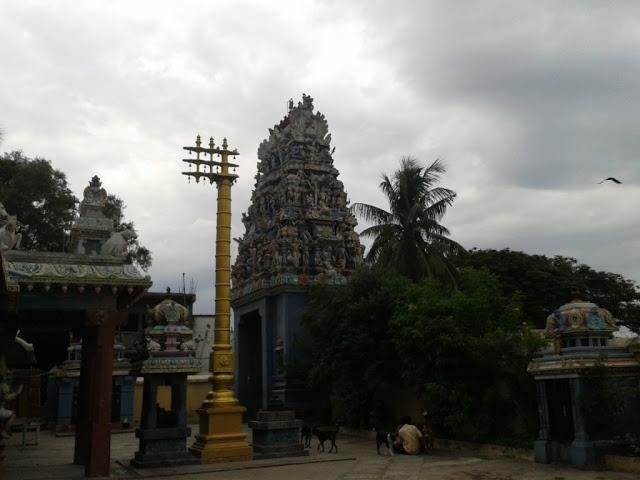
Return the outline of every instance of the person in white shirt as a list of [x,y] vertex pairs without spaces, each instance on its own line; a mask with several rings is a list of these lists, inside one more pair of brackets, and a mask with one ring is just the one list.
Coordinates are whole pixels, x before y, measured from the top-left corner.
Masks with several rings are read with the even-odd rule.
[[417,427],[411,423],[411,418],[405,415],[401,420],[398,430],[398,435],[393,445],[395,453],[414,455],[421,452],[421,439],[423,435]]

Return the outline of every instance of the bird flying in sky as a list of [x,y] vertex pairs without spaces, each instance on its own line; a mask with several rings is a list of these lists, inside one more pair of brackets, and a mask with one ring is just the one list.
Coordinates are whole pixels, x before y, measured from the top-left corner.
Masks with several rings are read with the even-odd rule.
[[622,182],[617,179],[613,177],[607,177],[607,178],[597,183],[600,184],[601,184],[606,181],[611,181],[617,184],[622,184]]

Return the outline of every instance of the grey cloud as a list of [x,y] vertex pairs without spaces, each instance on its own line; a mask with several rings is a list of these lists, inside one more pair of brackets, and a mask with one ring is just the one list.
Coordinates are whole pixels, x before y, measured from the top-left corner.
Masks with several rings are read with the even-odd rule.
[[[100,174],[108,190],[121,196],[128,205],[126,216],[136,221],[142,242],[152,250],[156,262],[151,271],[156,289],[179,288],[182,271],[198,282],[198,312],[212,311],[213,244],[215,237],[215,188],[190,184],[181,176],[182,145],[192,144],[196,133],[225,137],[240,150],[240,178],[233,191],[233,237],[242,235],[240,214],[247,209],[254,182],[257,146],[285,113],[287,99],[309,93],[328,120],[336,151],[334,159],[351,200],[386,206],[378,187],[381,172],[393,172],[401,155],[414,155],[425,163],[442,157],[449,169],[442,181],[460,196],[443,221],[466,247],[510,247],[543,253],[572,255],[595,266],[640,278],[640,262],[635,257],[638,219],[633,207],[639,199],[637,112],[640,108],[637,20],[640,8],[635,3],[583,2],[310,2],[271,3],[155,2],[66,2],[48,4],[5,1],[0,22],[0,126],[5,132],[3,151],[21,147],[27,154],[44,156],[65,172],[78,195],[92,174]],[[609,174],[621,177],[624,189],[594,183]]]

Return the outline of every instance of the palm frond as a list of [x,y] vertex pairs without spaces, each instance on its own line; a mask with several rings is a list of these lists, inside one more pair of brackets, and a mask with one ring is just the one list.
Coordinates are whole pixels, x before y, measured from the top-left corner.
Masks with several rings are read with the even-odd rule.
[[393,220],[393,215],[390,213],[378,207],[364,203],[356,202],[350,208],[351,212],[362,218],[368,222],[372,222],[376,224],[380,224],[391,223]]
[[365,229],[359,233],[360,237],[374,237],[385,236],[393,236],[395,227],[400,228],[399,226],[392,224],[383,224],[379,225],[374,225]]
[[425,209],[423,210],[425,219],[426,218],[438,220],[443,217],[446,212],[446,210],[453,202],[454,198],[448,197],[440,200],[430,205]]
[[380,186],[389,203],[389,211],[369,205],[360,203],[354,204],[351,209],[355,214],[374,224],[361,232],[362,238],[372,238],[373,242],[365,257],[368,263],[377,263],[393,269],[413,280],[419,280],[425,277],[438,277],[455,286],[457,281],[457,271],[449,259],[457,253],[465,251],[463,247],[449,238],[450,231],[439,222],[455,199],[457,193],[447,188],[434,186],[446,170],[441,160],[436,160],[426,167],[422,167],[416,159],[411,157],[403,157],[399,169],[395,171],[391,177],[383,174]]

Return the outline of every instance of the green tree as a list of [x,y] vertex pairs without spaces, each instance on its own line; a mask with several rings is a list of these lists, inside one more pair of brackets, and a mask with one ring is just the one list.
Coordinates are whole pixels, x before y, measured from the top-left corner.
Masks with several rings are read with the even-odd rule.
[[526,367],[533,353],[543,345],[543,341],[522,324],[522,311],[518,296],[506,296],[498,279],[486,272],[466,268],[461,274],[460,290],[447,289],[432,280],[410,286],[405,304],[396,310],[392,323],[393,341],[400,360],[400,371],[406,385],[410,385],[423,402],[437,433],[448,437],[478,440],[493,440],[500,437],[531,436],[536,428],[535,394],[532,379],[526,374]]
[[311,290],[309,304],[303,320],[305,335],[304,346],[309,385],[317,402],[316,411],[320,421],[334,421],[362,428],[370,428],[373,423],[380,425],[387,420],[390,400],[393,396],[393,389],[401,381],[398,376],[398,357],[392,342],[392,333],[388,324],[398,303],[402,303],[407,287],[407,280],[378,268],[363,267],[353,273],[346,286],[318,285]]
[[21,248],[48,251],[62,251],[67,236],[76,215],[78,200],[69,189],[65,173],[53,168],[49,161],[39,157],[33,158],[26,157],[20,150],[0,155],[0,200],[10,214],[18,216],[18,220],[21,224],[22,242]]
[[[0,201],[9,213],[17,216],[21,225],[22,241],[21,248],[45,251],[63,251],[67,245],[70,230],[78,211],[78,200],[68,187],[66,176],[63,172],[52,167],[50,161],[40,158],[29,158],[20,151],[14,151],[0,156]],[[109,195],[104,210],[106,216],[113,219],[117,230],[131,229],[135,232],[134,222],[124,222],[123,212],[126,207],[122,199],[115,195]],[[145,247],[140,245],[137,237],[129,240],[128,260],[137,264],[146,271],[152,264],[151,252]]]
[[633,330],[640,333],[640,293],[635,282],[614,273],[597,271],[586,265],[578,263],[576,259],[562,256],[549,257],[542,255],[533,255],[508,249],[498,250],[481,250],[473,249],[456,256],[455,263],[460,267],[469,267],[488,270],[498,278],[508,294],[519,293],[522,298],[524,318],[542,328],[548,315],[561,305],[579,296],[588,301],[592,301],[609,310]]
[[352,208],[355,213],[373,224],[360,233],[363,238],[372,238],[373,242],[365,259],[370,263],[377,263],[389,269],[394,270],[412,280],[417,281],[427,277],[437,277],[451,284],[456,285],[456,271],[449,258],[465,249],[448,237],[450,232],[439,223],[456,196],[455,192],[446,188],[434,186],[445,169],[438,159],[424,169],[414,158],[404,157],[401,162],[401,166],[390,179],[385,173],[380,186],[389,203],[389,211],[375,206],[362,203],[355,203]]

